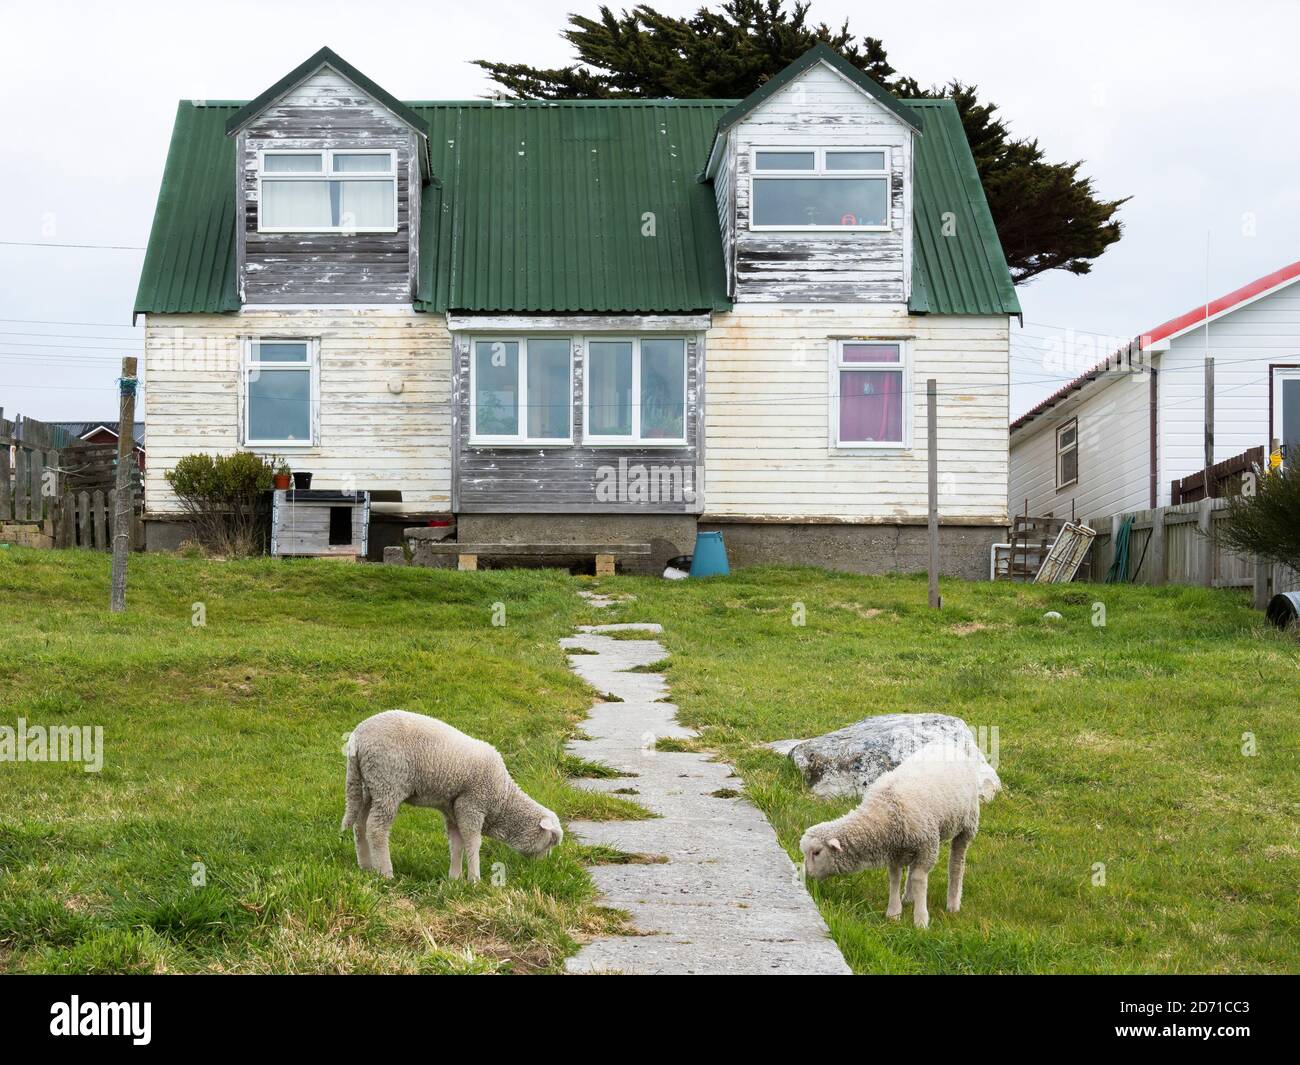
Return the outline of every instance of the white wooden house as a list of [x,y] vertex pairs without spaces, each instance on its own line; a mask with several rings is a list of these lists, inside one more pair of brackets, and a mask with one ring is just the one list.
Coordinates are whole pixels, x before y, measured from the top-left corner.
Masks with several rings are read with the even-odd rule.
[[811,562],[864,571],[924,568],[927,505],[925,379],[937,378],[941,533],[947,570],[977,576],[1007,523],[1009,318],[1020,310],[957,111],[949,100],[899,101],[826,46],[816,47],[744,101],[672,100],[401,102],[325,48],[250,103],[181,102],[135,309],[146,318],[144,411],[150,460],[145,498],[151,544],[175,542],[178,511],[164,475],[184,453],[244,448],[284,456],[319,488],[368,490],[399,524],[437,515],[454,516],[460,541],[650,541],[656,561],[691,550],[697,528],[723,529],[734,562]]
[[1300,452],[1300,268],[1298,261],[1145,332],[1132,344],[1054,393],[1011,423],[1010,509],[1014,513],[1060,517],[1099,517],[1170,505],[1173,483],[1205,469],[1206,355],[1213,357],[1214,462],[1220,464],[1252,450],[1282,446],[1291,457]]

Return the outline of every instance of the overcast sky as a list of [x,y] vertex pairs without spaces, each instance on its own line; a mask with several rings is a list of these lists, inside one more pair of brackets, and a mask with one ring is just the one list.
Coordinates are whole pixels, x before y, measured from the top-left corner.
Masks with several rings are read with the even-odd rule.
[[[129,317],[178,98],[250,99],[323,45],[330,46],[401,99],[474,98],[490,91],[488,80],[468,61],[480,57],[558,66],[571,58],[558,34],[568,10],[594,15],[597,5],[580,0],[497,0],[493,3],[313,2],[19,3],[6,0],[0,44],[0,407],[49,420],[115,418],[117,360],[141,349]],[[1125,234],[1085,278],[1050,273],[1019,289],[1026,325],[1013,329],[1013,415],[1105,355],[1114,344],[1203,302],[1207,285],[1214,296],[1300,258],[1300,138],[1296,134],[1295,44],[1300,37],[1300,3],[1245,0],[1235,3],[1091,0],[1087,5],[949,2],[894,4],[813,0],[814,16],[883,39],[893,66],[925,82],[962,78],[999,105],[1016,134],[1039,138],[1051,160],[1080,159],[1105,197],[1133,196],[1122,212]],[[8,242],[121,245],[129,250],[16,246]],[[694,11],[699,1],[665,0],[655,6],[672,14]]]

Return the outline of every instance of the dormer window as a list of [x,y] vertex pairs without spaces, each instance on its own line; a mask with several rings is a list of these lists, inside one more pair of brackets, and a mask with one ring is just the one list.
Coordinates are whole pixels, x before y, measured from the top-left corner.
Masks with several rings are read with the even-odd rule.
[[806,148],[760,147],[752,149],[750,230],[833,230],[886,231],[891,228],[889,215],[890,149],[886,147],[828,147]]
[[396,153],[390,150],[347,150],[297,151],[261,151],[259,181],[259,232],[375,232],[392,233],[397,231],[396,205],[397,201]]

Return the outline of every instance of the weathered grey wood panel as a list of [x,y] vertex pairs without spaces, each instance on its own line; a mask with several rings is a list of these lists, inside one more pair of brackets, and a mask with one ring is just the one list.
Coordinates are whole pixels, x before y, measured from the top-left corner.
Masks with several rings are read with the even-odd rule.
[[[418,275],[416,258],[420,179],[418,135],[384,108],[330,69],[318,72],[256,118],[239,134],[236,154],[242,209],[237,245],[237,260],[242,300],[254,304],[325,304],[410,303]],[[258,231],[258,152],[265,149],[394,149],[397,153],[397,231],[393,233],[262,233]]]
[[[676,447],[634,447],[573,445],[566,447],[499,447],[470,445],[469,386],[470,336],[457,333],[453,355],[455,423],[454,427],[453,496],[458,513],[699,513],[703,507],[703,491],[697,480],[702,463],[699,410],[701,386],[701,345],[695,336],[687,339],[687,373],[686,446]],[[580,441],[583,435],[583,344],[575,337],[572,406],[573,440]],[[613,501],[608,498],[611,475],[617,487]]]

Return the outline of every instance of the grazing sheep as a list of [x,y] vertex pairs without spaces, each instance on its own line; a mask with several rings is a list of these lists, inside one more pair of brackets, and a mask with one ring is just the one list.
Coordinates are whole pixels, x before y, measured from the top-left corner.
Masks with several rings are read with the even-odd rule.
[[[966,850],[978,831],[980,802],[990,800],[1002,786],[991,766],[983,761],[973,743],[959,744],[941,740],[924,747],[870,784],[859,807],[838,819],[811,826],[801,840],[805,874],[817,879],[883,865],[889,868],[889,898],[886,917],[900,918],[903,901],[913,901],[915,927],[927,928],[929,921],[926,897],[929,873],[936,863],[941,842],[951,839],[947,907],[951,913],[960,909]],[[900,899],[900,882],[904,865],[909,869],[905,898]]]
[[389,829],[401,803],[437,809],[443,815],[449,840],[451,880],[460,879],[463,852],[468,855],[468,880],[474,884],[480,880],[480,846],[483,833],[500,840],[522,853],[539,857],[562,840],[563,832],[557,815],[528,797],[513,781],[497,749],[437,719],[400,710],[379,713],[360,723],[349,738],[346,776],[346,809],[341,829],[353,828],[358,862],[362,869],[374,869],[385,877],[393,876],[389,848]]

